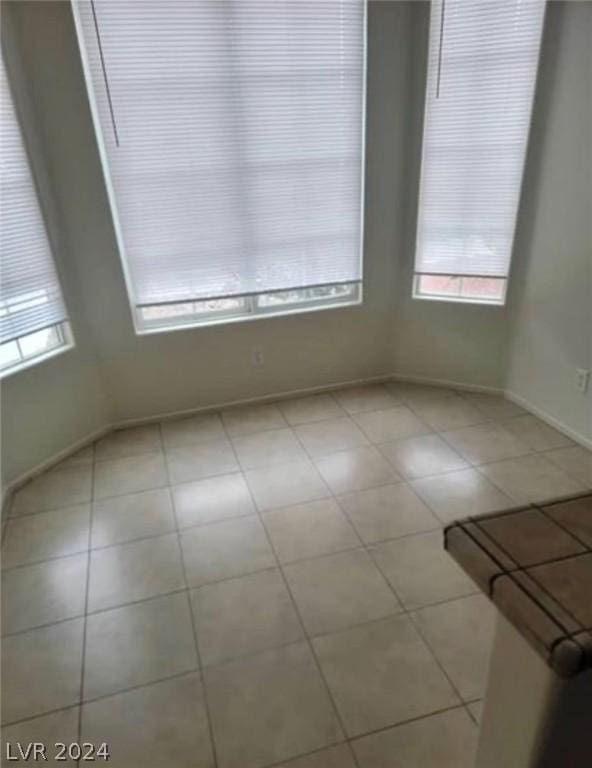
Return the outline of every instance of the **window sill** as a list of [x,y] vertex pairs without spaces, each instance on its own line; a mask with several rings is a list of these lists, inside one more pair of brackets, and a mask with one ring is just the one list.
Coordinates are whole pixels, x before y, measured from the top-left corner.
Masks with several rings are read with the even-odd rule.
[[414,300],[430,302],[448,303],[483,306],[498,308],[504,308],[506,303],[505,299],[501,300],[490,300],[473,298],[469,298],[450,296],[420,295],[422,294],[413,293],[412,298]]
[[18,363],[11,367],[0,371],[0,380],[6,379],[14,375],[34,367],[53,358],[57,357],[75,348],[74,340],[69,340],[63,344],[42,354],[29,358]]
[[500,307],[505,305],[507,289],[507,277],[494,277],[459,275],[443,274],[423,274],[415,273],[413,282],[412,298],[422,300]]
[[155,326],[148,326],[143,324],[134,312],[134,326],[136,335],[142,336],[186,330],[197,329],[223,325],[233,324],[278,318],[301,314],[348,308],[358,306],[363,303],[363,290],[360,284],[355,296],[348,297],[341,300],[329,301],[315,305],[298,304],[290,308],[285,306],[273,308],[260,309],[256,312],[246,311],[230,315],[195,319],[195,315],[186,321],[180,322],[172,319],[168,323]]

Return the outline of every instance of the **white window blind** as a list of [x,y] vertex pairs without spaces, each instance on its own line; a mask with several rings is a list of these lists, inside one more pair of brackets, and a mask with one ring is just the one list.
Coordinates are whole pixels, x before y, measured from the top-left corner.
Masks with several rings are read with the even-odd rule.
[[96,0],[75,4],[77,26],[98,127],[132,303],[138,308],[191,302],[218,299],[216,306],[233,307],[237,297],[256,296],[270,292],[354,284],[361,280],[363,128],[365,65],[365,0],[110,0]]
[[[429,53],[415,266],[417,275],[445,275],[457,277],[506,278],[509,271],[537,71],[545,5],[544,0],[432,0]],[[443,294],[454,292],[454,286],[433,280],[433,285],[441,287]],[[468,280],[473,291],[478,283]]]
[[[47,345],[58,346],[52,340],[61,336],[50,331],[64,321],[67,317],[46,231],[19,126],[3,60],[0,59],[1,114],[0,119],[0,185],[1,199],[0,257],[0,368],[7,368],[39,352],[47,351]],[[48,331],[42,338],[38,334],[42,331]],[[21,350],[20,339],[25,341]]]

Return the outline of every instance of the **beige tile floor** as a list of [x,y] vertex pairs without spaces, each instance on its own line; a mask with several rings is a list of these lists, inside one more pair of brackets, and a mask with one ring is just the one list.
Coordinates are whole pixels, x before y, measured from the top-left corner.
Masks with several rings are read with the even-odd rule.
[[592,454],[503,398],[400,383],[368,386],[196,416],[114,432],[26,485],[15,494],[3,529],[2,612],[3,740],[88,741],[109,743],[113,767],[230,768],[470,768],[475,748],[494,616],[492,607],[442,549],[442,526],[456,518],[592,488]]

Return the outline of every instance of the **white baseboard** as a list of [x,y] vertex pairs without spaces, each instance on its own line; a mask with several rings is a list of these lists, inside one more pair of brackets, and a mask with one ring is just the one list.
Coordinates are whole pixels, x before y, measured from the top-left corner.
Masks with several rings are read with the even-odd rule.
[[392,373],[381,375],[274,393],[238,400],[212,404],[195,408],[163,413],[147,417],[120,420],[106,425],[78,440],[19,476],[4,488],[2,494],[2,507],[4,511],[5,502],[15,490],[36,476],[49,469],[96,440],[117,429],[141,425],[230,408],[283,400],[295,397],[301,397],[349,387],[389,381],[397,381],[422,384],[439,387],[445,387],[463,391],[505,395],[509,399],[588,449],[592,450],[592,440],[568,427],[564,424],[517,394],[500,388],[422,376]]
[[12,493],[21,486],[38,475],[53,467],[107,434],[113,430],[113,425],[106,425],[77,440],[45,460],[36,465],[31,469],[24,472],[2,489],[2,511],[4,511],[5,504]]
[[501,388],[456,381],[416,375],[410,375],[392,374],[390,378],[395,381],[423,384],[437,387],[450,388],[463,391],[474,392],[479,392],[489,394],[503,394],[504,390]]
[[396,381],[403,381],[413,383],[420,383],[451,388],[464,391],[503,395],[509,400],[520,406],[587,449],[592,451],[592,439],[571,428],[525,398],[507,389],[465,383],[442,379],[420,376],[393,374],[391,378]]
[[377,376],[337,382],[292,390],[278,392],[242,399],[211,404],[194,408],[157,414],[152,416],[120,420],[112,425],[112,429],[136,426],[188,416],[250,405],[262,404],[327,392],[355,386],[360,386],[375,383],[380,383],[392,380],[392,374],[383,374]]
[[592,439],[569,427],[562,422],[551,415],[528,400],[510,390],[505,390],[504,394],[507,399],[522,407],[540,419],[589,450],[592,450]]
[[351,387],[383,382],[392,380],[392,374],[383,374],[378,376],[335,382],[329,384],[263,395],[244,399],[211,404],[190,409],[162,413],[150,416],[119,420],[105,425],[73,443],[20,475],[5,486],[2,491],[2,510],[11,494],[24,484],[45,471],[51,468],[96,440],[117,429],[142,425],[237,407],[277,401]]

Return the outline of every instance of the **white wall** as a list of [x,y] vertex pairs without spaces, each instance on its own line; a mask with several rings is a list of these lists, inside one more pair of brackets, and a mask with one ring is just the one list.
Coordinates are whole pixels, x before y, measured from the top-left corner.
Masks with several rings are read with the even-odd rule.
[[546,417],[583,438],[592,439],[592,385],[585,396],[575,391],[575,368],[592,368],[592,161],[592,93],[590,83],[592,68],[592,3],[549,2],[531,134],[506,308],[412,300],[411,293],[426,68],[428,3],[416,3],[414,8],[412,101],[409,106],[408,149],[407,246],[401,249],[393,342],[393,371],[402,375],[505,388]]
[[530,172],[524,190],[523,227],[518,245],[510,295],[511,319],[507,389],[575,433],[592,441],[592,386],[584,396],[575,389],[575,368],[592,369],[592,3],[568,2],[548,4],[545,45],[535,109],[529,161]]
[[412,98],[408,104],[407,145],[407,162],[406,175],[408,191],[405,214],[404,243],[401,253],[395,299],[397,310],[393,339],[393,369],[397,374],[413,377],[423,377],[486,387],[501,388],[504,381],[506,362],[506,341],[508,322],[507,307],[476,305],[412,299],[412,284],[417,212],[429,31],[429,2],[413,3],[413,22],[410,31],[413,41],[411,49],[412,65]]
[[[66,270],[78,274],[77,294],[85,315],[71,317],[80,346],[74,356],[96,348],[110,408],[108,419],[119,420],[153,415],[267,394],[389,373],[392,363],[389,352],[394,321],[394,280],[399,241],[401,201],[406,193],[404,174],[406,121],[409,7],[404,3],[377,3],[369,18],[369,48],[365,246],[365,299],[361,307],[139,337],[134,334],[95,141],[69,2],[28,2],[10,4],[18,31],[17,43],[28,66],[27,89],[35,106],[35,121],[43,132],[55,203],[65,232],[62,256]],[[71,398],[47,402],[46,367],[41,364],[28,373],[15,375],[5,389],[3,409],[12,416],[5,421],[4,440],[12,460],[16,437],[22,442],[22,460],[5,462],[5,481],[62,447],[64,434],[58,439],[58,428],[78,419]],[[48,424],[32,418],[27,407],[31,398],[52,409],[56,438],[48,443],[45,436]],[[73,379],[66,355],[51,364],[66,390]],[[253,346],[263,349],[266,365],[256,369],[250,364]],[[82,322],[92,330],[90,339],[84,338],[78,327]]]
[[[533,343],[523,329],[542,315],[527,311],[528,323],[512,306],[522,300],[535,307],[540,300],[513,290],[509,309],[416,301],[410,299],[429,5],[424,2],[370,2],[369,12],[368,101],[365,246],[365,301],[361,307],[139,337],[134,335],[86,95],[69,3],[33,1],[7,4],[19,30],[14,41],[27,65],[26,90],[34,106],[34,121],[42,134],[58,228],[63,235],[58,259],[69,284],[66,292],[78,345],[76,350],[8,379],[3,389],[4,482],[10,481],[102,423],[152,415],[393,372],[494,387],[504,386],[511,320],[529,349]],[[576,226],[575,215],[551,210],[539,217],[541,225],[552,214],[555,240],[564,222]],[[520,353],[513,355],[511,385],[532,393],[528,375],[518,375]],[[546,158],[548,207],[554,210],[552,177],[562,162]],[[561,255],[575,265],[582,241],[581,231],[569,248],[561,247]],[[553,369],[556,358],[546,341],[536,364]],[[266,364],[260,369],[250,366],[253,346],[263,349]],[[564,209],[574,192],[566,177],[558,201]],[[542,233],[536,246],[554,259],[556,249]],[[578,20],[566,44],[586,47],[583,33],[576,41]],[[557,292],[570,309],[574,303],[570,288]],[[571,397],[558,409],[553,395],[550,409],[560,414],[570,409]],[[571,158],[576,149],[562,145],[558,152]],[[561,125],[556,124],[554,144],[561,144]],[[566,83],[576,63],[572,63],[561,75]],[[525,261],[525,254],[517,251],[516,264]],[[575,321],[569,343],[575,346]],[[582,179],[577,194],[584,195]],[[552,109],[558,122],[560,109]]]
[[90,332],[80,300],[80,269],[65,258],[68,249],[65,227],[53,195],[54,186],[47,160],[49,155],[44,132],[39,124],[31,92],[26,86],[30,76],[27,66],[28,58],[19,41],[18,28],[13,25],[12,4],[4,4],[2,10],[2,50],[15,95],[15,103],[25,134],[35,180],[41,198],[65,298],[74,328],[77,343],[74,349],[2,380],[2,476],[5,481],[15,478],[102,427],[110,418],[103,390],[102,379]]

